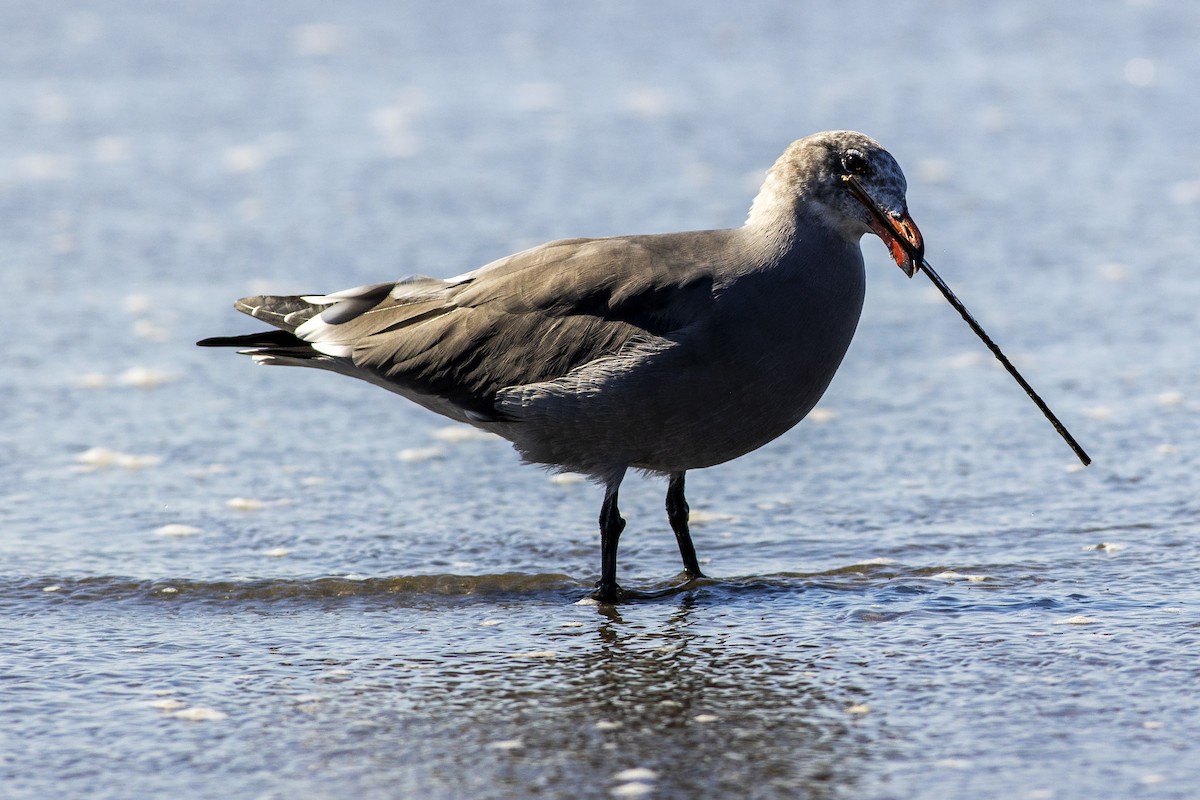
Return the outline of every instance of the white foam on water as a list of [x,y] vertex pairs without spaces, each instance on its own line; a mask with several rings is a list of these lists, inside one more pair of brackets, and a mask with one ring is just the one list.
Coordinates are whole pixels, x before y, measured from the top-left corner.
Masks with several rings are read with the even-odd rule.
[[644,767],[636,767],[623,770],[613,776],[614,780],[623,782],[640,781],[652,781],[657,780],[658,776],[654,770]]
[[438,429],[433,432],[433,437],[441,441],[449,443],[457,443],[470,441],[501,440],[498,435],[466,425],[450,425]]
[[231,509],[242,511],[255,511],[260,510],[266,506],[265,502],[259,499],[239,497],[235,497],[226,501],[225,506]]
[[128,313],[134,315],[144,314],[149,311],[154,307],[154,303],[153,299],[150,295],[143,293],[130,293],[123,298],[122,303],[122,308]]
[[952,571],[945,571],[932,576],[935,579],[950,581],[964,581],[976,583],[988,580],[988,577],[980,574],[965,574]]
[[409,462],[417,462],[440,458],[444,457],[444,449],[434,446],[429,447],[415,448],[407,448],[402,450],[397,454],[397,458],[402,461]]
[[1064,625],[1088,625],[1097,623],[1100,621],[1092,617],[1085,615],[1076,615],[1074,616],[1058,620],[1053,624]]
[[196,535],[203,531],[199,528],[183,524],[171,523],[156,528],[153,533],[160,536],[175,537],[186,537]]
[[153,455],[145,455],[123,454],[117,460],[118,466],[131,470],[140,470],[160,465],[163,460],[161,456]]
[[192,721],[218,721],[226,719],[229,715],[224,712],[211,708],[198,706],[175,711],[170,715],[176,718]]
[[825,424],[830,422],[838,417],[838,412],[834,409],[818,407],[811,410],[806,418],[812,422],[818,424]]
[[689,524],[696,525],[702,525],[713,522],[720,521],[729,522],[736,521],[737,518],[733,515],[721,512],[702,510],[691,510],[689,513]]
[[497,750],[513,750],[522,748],[524,746],[522,739],[508,739],[506,740],[500,740],[489,743],[487,747]]
[[116,380],[121,385],[144,389],[152,389],[174,380],[174,376],[168,373],[150,368],[134,366],[127,369],[118,376]]
[[226,171],[235,174],[242,174],[256,172],[262,169],[268,159],[267,155],[261,148],[253,144],[246,144],[226,148],[222,155],[222,163]]
[[176,698],[169,698],[169,697],[145,702],[147,706],[165,711],[173,711],[187,706],[185,702]]
[[75,456],[75,461],[88,467],[99,468],[111,466],[116,463],[117,459],[121,454],[116,451],[106,448],[100,447],[93,447]]
[[75,460],[83,471],[89,471],[113,467],[118,467],[131,470],[139,470],[156,466],[162,463],[162,457],[154,455],[141,455],[126,453],[103,447],[94,447],[76,455]]
[[969,351],[945,358],[942,362],[948,367],[954,369],[964,369],[979,366],[985,362],[985,358],[984,354],[974,351]]

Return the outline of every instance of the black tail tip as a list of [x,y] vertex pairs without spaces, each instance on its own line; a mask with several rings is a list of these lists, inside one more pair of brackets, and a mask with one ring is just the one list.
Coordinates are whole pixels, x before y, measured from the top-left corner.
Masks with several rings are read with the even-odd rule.
[[246,349],[255,348],[299,347],[307,348],[308,344],[288,331],[278,330],[271,330],[238,336],[212,337],[201,340],[196,343],[199,347],[234,347]]

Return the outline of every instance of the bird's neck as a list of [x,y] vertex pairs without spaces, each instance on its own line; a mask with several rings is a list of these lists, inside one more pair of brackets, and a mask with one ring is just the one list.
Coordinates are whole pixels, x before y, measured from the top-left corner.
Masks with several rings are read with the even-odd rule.
[[753,200],[746,222],[747,226],[762,228],[772,227],[787,216],[794,216],[796,192],[793,186],[794,177],[781,158],[767,173],[758,193]]
[[853,243],[832,226],[819,209],[806,204],[804,195],[775,174],[773,169],[754,201],[742,230],[748,234],[747,238],[759,251],[757,261],[763,264],[776,264],[787,259],[802,242],[811,243],[815,240],[827,240],[832,244]]

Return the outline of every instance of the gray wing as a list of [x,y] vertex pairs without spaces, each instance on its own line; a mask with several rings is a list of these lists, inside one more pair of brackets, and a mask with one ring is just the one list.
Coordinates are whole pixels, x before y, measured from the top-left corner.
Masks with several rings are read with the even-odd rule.
[[[295,335],[292,349],[275,339],[257,345],[246,336],[235,342],[261,348],[251,354],[270,355],[268,347],[296,363],[297,347],[311,350],[315,359],[332,359],[341,363],[323,365],[345,372],[364,371],[373,382],[389,382],[421,394],[438,396],[483,418],[495,418],[494,395],[503,388],[553,380],[591,361],[615,353],[630,342],[675,337],[714,304],[714,258],[727,238],[725,230],[684,234],[556,241],[506,258],[455,279],[412,278],[393,284],[378,284],[325,296],[245,298],[236,307]],[[209,341],[231,344],[236,340]]]

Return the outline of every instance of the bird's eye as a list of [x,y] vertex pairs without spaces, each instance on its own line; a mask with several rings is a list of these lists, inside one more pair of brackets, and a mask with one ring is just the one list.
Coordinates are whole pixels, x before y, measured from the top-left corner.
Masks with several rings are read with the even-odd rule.
[[847,150],[842,159],[842,164],[846,174],[860,176],[865,175],[869,170],[869,166],[866,158],[859,150]]

